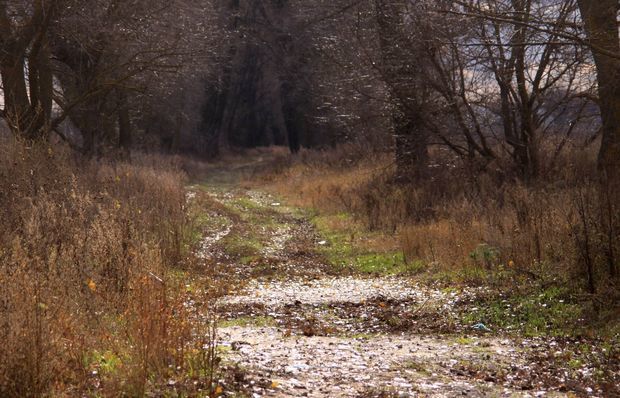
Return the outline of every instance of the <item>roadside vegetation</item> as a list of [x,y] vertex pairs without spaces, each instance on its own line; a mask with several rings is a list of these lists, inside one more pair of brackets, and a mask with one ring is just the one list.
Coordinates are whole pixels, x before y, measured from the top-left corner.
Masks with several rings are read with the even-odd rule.
[[[154,390],[208,391],[208,378],[213,366],[208,357],[211,322],[207,307],[196,308],[188,304],[202,293],[187,291],[200,265],[188,249],[197,224],[190,219],[184,185],[187,179],[177,158],[135,155],[132,163],[82,160],[61,149],[43,144],[27,144],[14,140],[3,140],[0,146],[0,340],[0,396],[143,396]],[[167,386],[169,380],[179,380],[179,384]],[[201,289],[209,285],[201,281]]]
[[436,172],[428,182],[405,184],[395,181],[395,169],[390,156],[379,153],[357,158],[351,158],[351,147],[325,151],[306,151],[294,160],[281,155],[273,166],[274,173],[264,170],[263,179],[268,181],[270,190],[284,197],[293,204],[307,209],[324,240],[320,249],[334,267],[364,274],[393,274],[412,275],[424,283],[455,288],[462,286],[485,286],[489,292],[469,321],[483,321],[491,327],[533,335],[593,335],[618,338],[619,299],[614,259],[607,256],[620,248],[617,236],[609,233],[617,228],[619,211],[616,203],[596,188],[595,154],[574,153],[564,158],[551,179],[527,185],[489,172],[472,176],[465,165],[439,151],[432,161],[452,165],[449,172]]

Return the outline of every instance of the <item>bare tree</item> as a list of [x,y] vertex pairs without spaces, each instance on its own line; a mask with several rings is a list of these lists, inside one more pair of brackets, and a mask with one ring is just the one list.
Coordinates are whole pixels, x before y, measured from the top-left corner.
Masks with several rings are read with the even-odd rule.
[[199,48],[204,48],[198,37],[208,43],[206,25],[201,19],[208,3],[199,5],[187,4],[183,1],[167,2],[140,1],[122,2],[111,0],[104,2],[99,1],[92,4],[76,3],[66,15],[63,26],[55,34],[55,56],[62,62],[63,72],[59,77],[62,89],[57,98],[60,107],[82,131],[83,139],[82,152],[91,155],[104,146],[119,146],[126,152],[131,142],[131,111],[132,97],[140,96],[158,86],[170,88],[168,81],[176,81],[175,75],[192,70],[203,70],[196,61],[200,56],[202,65],[207,64]]
[[599,154],[599,164],[602,172],[612,181],[620,181],[620,42],[618,21],[620,9],[620,3],[615,0],[578,0],[579,6],[596,66],[599,92],[599,104],[603,123],[601,148]]
[[[586,62],[585,48],[562,36],[577,25],[578,16],[575,0],[552,3],[527,0],[523,1],[498,1],[485,3],[484,14],[458,15],[462,25],[471,27],[455,40],[445,35],[437,34],[438,39],[451,44],[447,71],[445,55],[431,63],[439,75],[440,92],[451,92],[450,87],[458,87],[458,102],[443,94],[448,103],[461,103],[466,111],[457,120],[470,148],[490,159],[496,157],[487,141],[494,138],[500,148],[508,151],[523,178],[527,179],[538,176],[541,166],[540,152],[547,149],[555,141],[557,155],[578,126],[587,102],[583,99],[591,89],[590,72],[583,66]],[[529,20],[538,20],[545,17],[547,22],[543,32],[530,26]],[[498,116],[501,129],[493,118],[481,119],[484,114]],[[450,69],[457,71],[456,79],[450,79]],[[454,106],[453,114],[458,115],[458,107]],[[476,131],[475,140],[468,130]],[[453,12],[469,10],[456,8]],[[473,80],[475,76],[479,76],[477,83]]]
[[411,15],[409,7],[423,6],[422,2],[415,2],[412,6],[409,1],[386,0],[375,0],[375,6],[378,29],[378,35],[382,63],[381,72],[390,94],[391,102],[391,113],[394,132],[396,161],[398,168],[398,178],[403,179],[418,179],[424,176],[428,163],[428,156],[429,132],[424,122],[425,114],[430,111],[429,105],[432,100],[428,86],[424,84],[422,72],[423,66],[416,57],[424,43],[407,34],[407,18]]
[[[463,8],[457,14],[463,16],[475,16],[496,24],[512,24],[516,30],[537,32],[554,36],[556,40],[561,39],[574,45],[587,47],[593,55],[598,85],[598,102],[602,124],[602,140],[599,156],[599,168],[607,178],[614,180],[618,178],[620,166],[618,162],[620,150],[620,121],[618,117],[619,99],[620,42],[618,26],[618,14],[620,10],[620,4],[614,0],[591,1],[587,0],[565,0],[532,2],[523,0],[510,2],[470,0],[466,1],[456,0],[452,2]],[[493,7],[503,3],[512,6],[517,6],[526,11],[531,10],[531,4],[547,7],[551,12],[537,15],[531,14],[526,18],[522,18],[524,14],[502,15],[492,12]],[[580,14],[577,19],[567,21],[563,24],[554,23],[562,10],[578,8]],[[588,66],[587,60],[580,60],[581,66]]]
[[3,0],[0,4],[0,74],[2,79],[5,108],[2,114],[12,131],[30,139],[35,139],[45,135],[51,123],[53,79],[48,36],[48,32],[61,2],[54,0],[45,0],[10,2]]
[[[53,130],[84,153],[90,155],[102,152],[105,147],[119,147],[127,153],[132,141],[133,123],[132,108],[138,97],[151,98],[146,93],[171,91],[169,81],[179,81],[176,77],[181,74],[195,77],[202,74],[211,64],[209,48],[213,41],[212,2],[132,0],[128,1],[23,0],[19,2],[0,1],[0,73],[3,83],[4,108],[2,115],[14,132],[30,139],[45,139]],[[66,135],[61,127],[69,120],[81,132],[81,141]],[[177,108],[170,108],[171,113],[182,112]]]

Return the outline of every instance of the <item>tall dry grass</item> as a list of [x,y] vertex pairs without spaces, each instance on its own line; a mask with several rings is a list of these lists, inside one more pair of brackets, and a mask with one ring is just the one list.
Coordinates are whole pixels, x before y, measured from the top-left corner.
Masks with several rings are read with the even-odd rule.
[[438,151],[432,153],[433,162],[428,180],[408,185],[395,182],[392,157],[388,154],[367,154],[363,157],[349,156],[346,147],[334,151],[302,153],[283,173],[267,175],[274,189],[297,205],[314,208],[323,212],[350,212],[370,230],[381,230],[394,236],[407,259],[424,261],[431,270],[442,272],[478,268],[476,275],[491,274],[495,271],[508,269],[512,278],[570,285],[582,292],[618,302],[618,270],[620,266],[620,199],[618,191],[602,189],[596,174],[596,157],[593,151],[572,150],[553,160],[553,165],[536,181],[525,184],[503,171],[499,162],[482,171]]
[[6,138],[0,144],[0,339],[0,396],[13,397],[41,396],[116,395],[141,396],[157,378],[152,377],[183,365],[185,349],[192,337],[186,321],[188,316],[178,284],[170,275],[183,256],[182,248],[188,226],[185,209],[184,176],[176,162],[159,157],[139,157],[131,164],[74,159],[71,153],[41,144],[29,145]]

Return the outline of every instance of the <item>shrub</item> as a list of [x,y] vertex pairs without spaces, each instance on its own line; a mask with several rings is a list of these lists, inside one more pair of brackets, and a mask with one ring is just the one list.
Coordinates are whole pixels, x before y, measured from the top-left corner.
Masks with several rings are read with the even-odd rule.
[[149,376],[179,361],[178,353],[191,337],[181,324],[185,316],[176,284],[169,278],[170,271],[181,259],[181,248],[188,231],[185,212],[184,175],[174,161],[159,157],[138,156],[132,164],[82,160],[73,157],[71,153],[41,144],[27,144],[10,140],[0,142],[0,337],[0,396],[35,396],[59,394],[78,395],[95,387],[113,395],[121,392],[136,395],[143,394]]
[[[488,273],[500,270],[502,274],[515,276],[544,283],[559,283],[572,285],[584,292],[597,293],[606,300],[618,300],[617,282],[620,247],[620,200],[616,191],[602,189],[597,180],[594,154],[582,151],[569,152],[558,158],[555,169],[548,169],[538,180],[525,184],[489,164],[486,170],[471,170],[470,166],[437,150],[431,151],[433,168],[429,179],[412,184],[395,183],[392,157],[386,154],[372,154],[349,165],[332,161],[329,154],[308,151],[302,154],[281,177],[273,182],[272,189],[284,195],[295,204],[334,214],[345,211],[350,213],[370,230],[380,230],[398,235],[401,250],[409,261],[421,260],[431,265],[430,270],[457,271],[478,267]],[[342,148],[333,152],[342,157]]]

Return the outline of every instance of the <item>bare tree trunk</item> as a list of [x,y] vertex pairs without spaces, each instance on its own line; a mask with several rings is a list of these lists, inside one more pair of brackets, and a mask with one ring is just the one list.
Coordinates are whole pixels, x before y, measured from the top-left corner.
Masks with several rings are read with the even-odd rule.
[[118,120],[119,136],[118,143],[121,153],[124,158],[129,159],[132,141],[131,128],[131,124],[127,94],[121,89],[117,90],[118,102]]
[[515,25],[517,30],[513,40],[515,44],[513,58],[514,56],[515,64],[514,70],[517,83],[517,89],[519,101],[520,127],[520,135],[518,144],[515,147],[515,156],[522,175],[526,180],[537,177],[539,166],[538,168],[537,144],[535,135],[536,131],[531,99],[527,88],[528,84],[526,76],[528,72],[528,67],[526,59],[526,44],[528,40],[526,33],[531,11],[531,0],[516,0],[512,2],[516,12],[516,17],[519,25]]
[[26,63],[23,54],[26,50],[18,48],[4,56],[0,66],[0,72],[4,89],[4,96],[6,112],[6,118],[13,132],[29,139],[35,139],[44,138],[48,131],[51,121],[53,82],[51,67],[49,63],[49,52],[47,46],[28,58],[28,87],[26,83],[25,67]]
[[120,122],[118,110],[122,107],[119,102],[120,98],[107,98],[115,89],[111,86],[96,93],[96,87],[98,83],[100,63],[103,58],[102,52],[96,49],[88,52],[83,48],[76,46],[75,43],[59,41],[54,47],[54,57],[64,64],[71,72],[59,75],[59,79],[64,92],[65,102],[75,104],[68,114],[72,121],[80,130],[82,134],[82,146],[81,151],[85,156],[90,157],[101,154],[103,144],[107,142],[112,146],[121,145],[114,143],[116,121]]
[[408,42],[402,30],[403,18],[403,11],[406,6],[405,2],[397,0],[375,0],[375,8],[379,32],[379,39],[381,51],[383,77],[389,89],[392,103],[392,115],[395,143],[395,155],[399,180],[416,180],[422,177],[427,169],[429,136],[423,122],[424,112],[424,88],[417,84],[418,76],[414,65],[415,61],[411,59],[411,53],[406,50]]
[[[9,16],[5,2],[0,2],[0,74],[2,78],[6,112],[5,117],[12,131],[28,139],[38,139],[47,136],[51,123],[52,100],[53,90],[53,80],[51,64],[51,56],[47,36],[47,32],[53,13],[53,2],[36,1],[32,17],[23,28],[16,27]],[[24,73],[27,64],[28,76]]]
[[618,205],[620,198],[620,41],[617,18],[620,6],[617,0],[578,0],[579,7],[585,26],[596,67],[599,95],[599,104],[602,121],[602,138],[598,161],[599,171],[601,176],[600,197],[599,205],[601,209],[602,222],[606,243],[604,254],[607,260],[609,277],[617,278],[616,255],[614,248],[618,238]]
[[[577,0],[584,21],[596,66],[600,101],[600,108],[603,125],[601,148],[599,154],[599,166],[603,179],[614,184],[620,184],[620,38],[619,38],[617,17],[620,6],[617,0]],[[608,54],[615,54],[615,57]]]
[[49,134],[49,129],[51,125],[53,101],[53,74],[51,62],[51,53],[47,39],[44,39],[38,58],[38,97],[37,106],[40,106],[40,114],[42,118],[42,124],[44,127],[43,134]]
[[71,111],[71,121],[78,127],[82,134],[82,142],[81,153],[87,157],[101,156],[105,150],[105,146],[115,146],[114,141],[116,123],[117,119],[112,120],[106,115],[113,115],[112,106],[108,106],[108,102],[106,96],[100,96],[77,106]]
[[428,136],[425,132],[420,116],[400,105],[392,114],[392,118],[394,126],[395,145],[395,154],[397,169],[397,173],[400,180],[417,180],[423,177],[429,160],[428,151]]
[[3,88],[5,107],[5,116],[10,127],[14,133],[18,134],[26,128],[29,123],[26,118],[30,106],[25,79],[25,59],[18,55],[21,51],[18,47],[4,50],[4,55],[0,63],[0,73],[2,77]]

